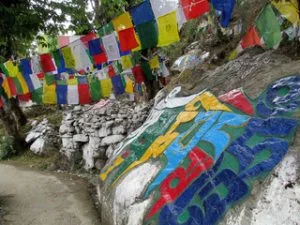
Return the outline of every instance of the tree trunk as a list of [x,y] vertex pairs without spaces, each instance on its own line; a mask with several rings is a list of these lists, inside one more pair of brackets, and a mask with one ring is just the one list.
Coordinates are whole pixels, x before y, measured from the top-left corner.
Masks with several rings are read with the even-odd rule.
[[11,109],[16,118],[17,122],[19,126],[20,127],[26,125],[27,121],[27,119],[25,115],[20,107],[18,102],[17,99],[13,98],[11,98],[10,101]]
[[4,127],[6,135],[12,137],[14,140],[13,144],[13,148],[18,152],[16,153],[22,152],[26,144],[24,140],[21,136],[18,129],[18,126],[15,119],[13,117],[11,111],[6,112],[3,108],[1,109],[0,110],[0,118]]

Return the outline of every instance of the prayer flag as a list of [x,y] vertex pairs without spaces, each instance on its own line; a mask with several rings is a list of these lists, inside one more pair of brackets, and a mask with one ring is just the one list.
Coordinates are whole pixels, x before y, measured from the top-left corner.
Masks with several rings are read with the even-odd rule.
[[161,47],[174,43],[179,41],[180,39],[179,35],[178,30],[177,20],[176,11],[174,11],[164,16],[159,17],[158,20],[159,38],[158,42],[158,46]]
[[117,75],[111,78],[114,90],[114,92],[116,95],[120,95],[124,93],[124,88],[121,77],[120,75]]
[[269,3],[264,9],[261,13],[256,22],[256,27],[264,41],[264,42],[268,48],[273,48],[277,47],[280,42],[281,42],[282,38],[280,27],[280,26],[276,18],[276,16],[273,10],[271,5]]
[[67,104],[67,98],[68,86],[66,85],[58,85],[56,86],[57,100],[57,104]]
[[58,49],[53,52],[52,53],[57,69],[58,73],[62,73],[67,71],[67,68],[66,70],[64,59],[62,54],[60,50]]
[[119,74],[123,72],[121,63],[118,61],[116,61],[112,63],[113,68],[116,74]]
[[42,87],[35,90],[31,93],[32,99],[32,101],[38,104],[42,104],[43,102],[43,88]]
[[85,71],[89,71],[91,69],[92,65],[91,61],[88,55],[87,54],[84,44],[79,40],[78,40],[68,45],[71,47],[72,51],[75,61],[75,68],[77,71],[81,71],[81,70]]
[[41,66],[40,63],[39,56],[37,55],[33,55],[31,58],[31,65],[32,71],[34,74],[38,74],[42,72]]
[[143,71],[146,76],[147,80],[153,80],[154,78],[154,77],[151,70],[149,63],[145,61],[142,61],[141,66],[141,67]]
[[124,51],[129,51],[133,49],[138,47],[139,45],[139,44],[136,39],[136,36],[135,31],[133,27],[126,29],[118,32],[118,35],[120,43],[120,47],[121,51],[126,52]]
[[8,73],[9,76],[12,77],[16,77],[19,72],[19,70],[18,65],[13,62],[13,61],[10,60],[4,63],[4,64]]
[[141,84],[143,81],[144,83],[145,76],[141,67],[139,65],[137,66],[136,66],[132,68],[132,72],[134,76],[136,83]]
[[72,49],[69,47],[65,47],[61,49],[62,53],[65,63],[66,68],[73,69],[75,68],[75,60],[73,56]]
[[92,32],[88,33],[90,34],[85,35],[80,38],[81,42],[83,43],[86,48],[90,47],[89,46],[88,42],[92,40],[97,38],[96,34]]
[[87,84],[78,84],[79,101],[79,103],[83,105],[86,104],[90,104],[91,102],[91,98],[89,90],[89,85]]
[[94,102],[96,102],[100,100],[101,98],[101,87],[100,82],[98,78],[94,76],[91,76],[89,79],[90,90],[93,103]]
[[33,73],[31,68],[30,61],[27,59],[21,59],[20,64],[22,70],[22,74],[24,74],[28,75]]
[[221,11],[221,19],[220,23],[222,27],[228,27],[229,24],[232,16],[232,12],[233,12],[236,1],[237,0],[211,0],[211,2],[216,10]]
[[56,94],[56,84],[49,85],[48,86],[46,82],[44,84],[43,102],[45,104],[55,104],[57,103]]
[[129,94],[133,94],[134,92],[134,82],[130,79],[129,78],[125,79],[126,81],[125,92]]
[[116,74],[116,73],[113,66],[111,65],[109,65],[108,68],[108,76],[111,77],[115,76]]
[[78,87],[77,85],[69,85],[68,83],[67,96],[67,100],[68,104],[75,105],[79,104],[79,100]]
[[41,82],[38,78],[36,74],[30,74],[29,77],[30,75],[30,79],[33,85],[33,89],[35,90],[40,88],[42,87]]
[[102,39],[105,50],[108,60],[108,61],[112,61],[119,60],[120,58],[119,50],[117,41],[114,33],[111,34],[106,36],[105,35]]
[[18,97],[19,101],[26,102],[30,101],[31,99],[31,93],[25,93],[27,94],[18,95]]
[[152,69],[159,69],[160,68],[159,59],[157,55],[155,56],[152,58],[151,58],[149,62],[151,70]]
[[288,20],[293,24],[298,24],[299,20],[299,16],[298,1],[296,0],[292,0],[286,1],[288,0],[280,1],[275,1],[273,0],[272,3],[279,12]]
[[149,1],[144,1],[130,10],[130,15],[131,13],[132,20],[135,25],[139,25],[153,20],[155,19],[154,14],[152,10],[151,5]]
[[178,1],[160,0],[150,0],[155,17],[157,18],[170,13],[170,12],[175,11],[178,7]]
[[114,28],[112,22],[109,22],[109,23],[102,27],[98,30],[98,34],[101,38],[102,37],[106,35],[111,34],[113,31],[114,33]]
[[132,27],[133,27],[133,26],[129,12],[126,12],[116,18],[112,20],[113,25],[116,31],[118,31]]
[[112,89],[112,83],[111,79],[107,78],[109,79],[100,80],[102,95],[104,97],[109,97],[111,93]]
[[156,21],[152,21],[142,24],[136,26],[136,30],[138,34],[140,41],[142,49],[146,49],[154,47],[156,47],[158,43],[158,33]]
[[25,94],[29,93],[29,89],[27,84],[22,74],[19,72],[17,75],[16,79],[18,80],[21,88],[21,92],[18,94]]
[[240,45],[241,43],[241,45],[243,49],[259,45],[261,45],[261,41],[260,38],[257,33],[254,26],[251,26],[250,28],[242,39]]
[[181,5],[184,13],[187,20],[189,20],[197,18],[210,10],[209,2],[206,0],[180,0]]
[[100,54],[103,52],[101,48],[101,46],[100,39],[96,39],[89,41],[89,49],[90,53],[92,56]]
[[130,69],[133,67],[131,59],[131,56],[129,55],[125,56],[122,56],[121,58],[121,62],[123,70]]
[[51,55],[48,53],[44,53],[46,54],[41,54],[40,57],[40,61],[43,71],[43,72],[47,73],[48,72],[52,72],[56,70],[56,69],[53,62]]

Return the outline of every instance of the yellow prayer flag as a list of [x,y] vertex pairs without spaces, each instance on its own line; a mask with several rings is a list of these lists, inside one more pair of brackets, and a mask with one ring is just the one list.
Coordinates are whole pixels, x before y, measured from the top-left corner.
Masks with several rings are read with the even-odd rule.
[[155,69],[160,68],[159,59],[157,55],[155,56],[151,59],[150,60],[149,62],[150,66],[151,69]]
[[131,59],[131,56],[129,55],[125,55],[127,56],[122,56],[121,58],[121,62],[123,70],[129,69],[133,67]]
[[180,41],[180,37],[179,37],[177,20],[176,11],[174,11],[170,13],[165,15],[158,18],[158,28],[159,32],[158,45],[160,47],[164,46]]
[[277,1],[279,2],[273,1],[272,3],[281,14],[288,20],[292,23],[294,24],[298,24],[299,20],[298,7],[298,1],[296,0],[292,0],[286,1],[288,0],[283,0],[281,1]]
[[236,57],[237,59],[238,53],[237,47],[236,49],[231,52],[228,57],[228,60],[231,61],[235,59]]
[[74,85],[78,85],[78,80],[75,78],[71,79],[68,79],[67,81],[67,85],[71,86]]
[[113,85],[112,87],[112,84],[111,79],[107,78],[109,79],[100,80],[101,88],[102,96],[105,97],[109,97],[111,93]]
[[134,85],[133,81],[130,79],[126,79],[126,81],[125,92],[129,94],[133,94],[134,93],[134,89],[133,85]]
[[18,79],[22,89],[23,93],[24,94],[25,94],[29,93],[29,89],[27,84],[22,74],[19,72],[17,75],[17,79]]
[[55,104],[57,103],[56,92],[56,84],[49,85],[48,86],[46,82],[44,82],[44,86],[43,101],[44,104]]
[[129,12],[126,12],[116,18],[112,20],[113,25],[115,30],[118,31],[126,29],[133,27],[132,21],[130,16]]
[[76,64],[75,65],[75,61],[71,48],[69,47],[65,47],[60,50],[62,50],[62,54],[64,59],[66,68],[75,68]]
[[19,69],[17,63],[16,65],[10,60],[5,63],[4,64],[8,72],[10,77],[16,77],[19,72]]
[[9,99],[12,97],[12,96],[9,85],[8,80],[9,79],[5,78],[2,84],[3,89]]

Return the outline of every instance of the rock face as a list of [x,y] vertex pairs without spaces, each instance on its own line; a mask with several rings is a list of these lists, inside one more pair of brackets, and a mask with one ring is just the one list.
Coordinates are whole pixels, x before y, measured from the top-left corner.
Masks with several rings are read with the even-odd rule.
[[151,107],[151,103],[147,104],[145,103],[137,105],[136,104],[126,100],[102,101],[93,106],[77,106],[72,110],[66,111],[61,125],[59,131],[62,141],[62,147],[60,152],[68,158],[72,163],[78,163],[83,160],[85,169],[88,170],[95,168],[102,169],[99,167],[104,166],[104,162],[112,156],[114,151],[122,140],[143,124],[148,116],[148,113]]
[[[250,60],[256,62],[243,78],[230,80],[227,77],[239,76],[239,70],[246,71],[250,62],[242,62],[239,69],[226,65],[217,69],[214,73],[203,78],[201,86],[212,86],[214,77],[216,84],[213,88],[217,95],[194,86],[182,88],[185,94],[195,89],[199,91],[185,97],[177,97],[181,88],[174,89],[165,99],[156,102],[146,122],[138,129],[127,137],[114,152],[111,159],[101,171],[98,189],[103,224],[111,225],[170,224],[197,224],[201,225],[226,224],[266,224],[285,225],[296,224],[300,221],[299,204],[300,186],[299,153],[300,143],[299,138],[300,86],[300,69],[299,62],[292,62],[283,56],[281,62],[269,61],[261,61],[262,55]],[[230,90],[230,81],[235,87],[246,86],[249,91],[245,92],[241,89]],[[269,53],[262,54],[270,59],[280,57]],[[264,77],[265,68],[270,69]],[[287,68],[284,73],[278,68]],[[238,59],[230,65],[242,61]],[[105,154],[111,154],[110,148]],[[272,65],[276,71],[271,70]]]
[[47,119],[45,119],[41,122],[39,124],[36,120],[31,123],[32,128],[31,130],[26,137],[25,141],[30,144],[30,150],[36,154],[40,155],[44,155],[51,154],[51,152],[60,148],[60,139],[57,131],[54,126],[49,123]]

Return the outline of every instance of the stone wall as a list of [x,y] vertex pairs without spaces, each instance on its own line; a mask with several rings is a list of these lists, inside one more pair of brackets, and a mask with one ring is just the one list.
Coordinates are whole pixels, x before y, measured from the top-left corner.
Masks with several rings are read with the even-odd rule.
[[136,104],[126,100],[116,101],[102,101],[93,106],[77,106],[73,109],[65,112],[63,118],[62,125],[60,126],[59,133],[62,140],[62,146],[60,152],[67,157],[70,162],[74,165],[79,163],[82,161],[86,170],[89,170],[94,168],[101,169],[105,163],[113,154],[119,143],[129,134],[142,125],[148,116],[148,112],[151,107],[151,103]]

